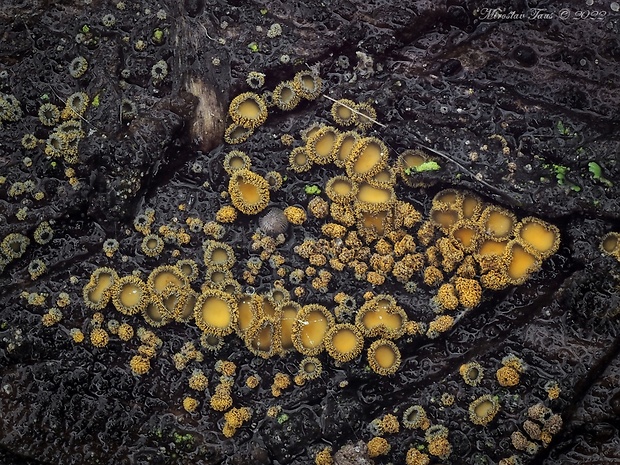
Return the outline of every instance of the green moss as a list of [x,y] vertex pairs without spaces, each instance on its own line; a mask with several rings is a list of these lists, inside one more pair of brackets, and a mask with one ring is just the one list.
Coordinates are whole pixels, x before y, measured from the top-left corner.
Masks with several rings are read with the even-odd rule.
[[560,119],[556,124],[556,128],[559,133],[564,136],[575,136],[576,134],[572,129],[564,125],[564,124]]
[[152,38],[153,42],[157,44],[161,44],[163,42],[164,34],[163,30],[162,30],[158,28],[153,31]]
[[305,193],[309,195],[317,195],[321,193],[321,189],[318,186],[314,185],[306,185],[304,188]]
[[183,435],[176,432],[173,432],[173,437],[175,444],[180,445],[189,445],[193,444],[194,440],[194,436],[189,433]]
[[278,416],[277,421],[280,424],[282,424],[289,420],[289,415],[285,413],[282,413],[282,414]]
[[251,42],[248,46],[249,50],[253,53],[256,53],[260,51],[259,45],[255,42]]
[[406,168],[405,173],[410,176],[412,173],[419,172],[436,171],[442,168],[437,162],[433,161],[426,161],[418,166],[414,166]]
[[82,26],[81,31],[82,33],[86,34],[90,32],[90,27],[86,24]]
[[97,107],[100,105],[100,95],[99,93],[93,97],[93,101],[92,99],[91,105],[96,108]]
[[602,176],[602,170],[601,166],[597,163],[593,161],[588,163],[588,168],[594,180],[596,180],[604,184],[609,187],[613,187],[613,183],[608,179]]
[[581,191],[581,187],[573,183],[566,178],[567,174],[570,170],[570,168],[566,166],[557,164],[543,164],[544,169],[549,169],[555,174],[558,185],[566,186],[575,192]]
[[264,8],[260,9],[261,16],[262,14],[263,16],[267,14],[268,12],[269,11],[265,8]]

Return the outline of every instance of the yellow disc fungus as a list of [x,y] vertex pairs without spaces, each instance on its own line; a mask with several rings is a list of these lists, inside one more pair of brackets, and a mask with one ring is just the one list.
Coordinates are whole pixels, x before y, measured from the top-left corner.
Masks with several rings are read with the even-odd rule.
[[367,352],[367,357],[370,368],[376,373],[385,376],[394,374],[400,366],[401,361],[401,357],[399,349],[393,341],[386,339],[378,339],[372,343]]
[[396,300],[390,295],[384,294],[380,294],[365,302],[356,314],[355,321],[356,325],[366,337],[373,337],[378,336],[391,339],[399,338],[403,334],[407,316],[403,308],[397,304]]
[[322,365],[319,359],[315,357],[306,357],[300,361],[298,374],[305,380],[312,380],[317,379],[321,375],[322,371]]
[[480,232],[478,223],[468,219],[461,219],[454,224],[450,229],[449,234],[458,241],[459,247],[463,252],[471,253],[477,250],[480,242]]
[[333,202],[344,203],[350,203],[355,199],[358,193],[358,185],[348,177],[344,176],[335,176],[326,182],[325,190],[326,194]]
[[554,254],[558,250],[560,242],[560,233],[557,227],[534,217],[526,217],[519,222],[515,228],[515,235],[519,240],[520,244],[530,253],[531,253],[538,259],[543,260]]
[[486,425],[494,419],[500,408],[499,400],[497,396],[491,396],[490,394],[486,394],[471,402],[469,406],[469,418],[471,422],[477,425]]
[[412,405],[405,410],[402,417],[402,422],[404,427],[408,429],[420,429],[425,430],[429,428],[430,424],[426,413],[423,407],[419,405]]
[[309,171],[312,167],[312,162],[306,151],[305,147],[297,147],[291,151],[289,158],[289,165],[292,171],[299,173]]
[[177,267],[172,265],[164,265],[155,268],[149,275],[147,282],[148,289],[153,293],[161,294],[167,286],[172,285],[178,288],[184,288],[188,287],[188,280],[184,273]]
[[134,333],[133,327],[126,323],[122,323],[119,327],[117,332],[119,339],[123,340],[124,341],[128,341],[133,337]]
[[229,205],[225,205],[220,208],[216,213],[216,222],[223,223],[227,224],[232,223],[237,219],[237,210],[233,206]]
[[234,172],[231,176],[228,186],[228,190],[233,204],[238,210],[245,214],[252,215],[256,214],[266,208],[270,200],[269,185],[267,181],[261,176],[253,172],[246,169],[242,169]]
[[360,138],[360,135],[354,131],[348,131],[337,134],[338,136],[334,144],[333,153],[333,161],[335,165],[341,168],[345,168],[347,161],[349,158],[355,145]]
[[129,275],[117,280],[111,290],[111,298],[113,304],[118,311],[126,315],[133,315],[139,313],[148,305],[150,298],[146,284],[135,276]]
[[289,111],[295,108],[299,103],[301,99],[300,90],[298,86],[292,81],[283,81],[277,85],[273,91],[273,100],[276,106],[282,110]]
[[298,313],[301,307],[298,303],[286,300],[280,304],[280,311],[281,341],[282,349],[285,351],[290,350],[294,347],[292,337],[293,326],[295,322]]
[[198,400],[192,397],[186,396],[183,400],[183,408],[189,413],[191,413],[195,411],[198,407],[200,403]]
[[450,454],[451,454],[452,448],[447,438],[441,437],[432,440],[429,442],[428,447],[429,454],[438,457],[443,460],[447,459]]
[[268,317],[263,317],[253,326],[246,331],[244,338],[246,346],[253,354],[263,358],[268,358],[281,353],[282,349],[281,342],[281,327],[276,320]]
[[249,156],[244,152],[239,150],[232,150],[225,155],[223,162],[223,166],[225,171],[230,175],[231,175],[236,171],[243,169],[249,170],[251,167],[251,160]]
[[362,181],[367,180],[385,168],[387,161],[389,152],[387,147],[383,141],[374,137],[365,137],[358,140],[353,147],[349,156],[345,164],[345,168],[348,176],[355,181]]
[[477,221],[482,211],[483,203],[481,199],[476,195],[470,192],[465,191],[461,194],[463,195],[462,200],[460,214],[460,219],[465,219],[473,221]]
[[407,452],[405,461],[406,465],[427,465],[430,463],[430,459],[428,455],[423,453],[415,448],[409,448]]
[[319,354],[324,348],[324,340],[327,332],[335,323],[334,315],[324,306],[317,304],[309,304],[302,307],[298,313],[292,328],[292,339],[295,349],[299,352],[305,355],[311,356]]
[[459,301],[456,295],[455,289],[453,284],[445,283],[440,286],[437,295],[435,299],[441,310],[454,310],[458,307]]
[[226,336],[234,331],[237,321],[238,316],[237,301],[231,295],[216,289],[205,289],[197,299],[194,310],[194,316],[197,326],[204,332],[218,336]]
[[541,268],[541,262],[534,254],[530,253],[520,244],[515,240],[513,240],[508,243],[504,256],[506,264],[506,268],[505,272],[509,280],[510,284],[517,285],[523,284],[528,279],[530,274]]
[[339,134],[338,130],[330,126],[323,126],[308,138],[306,145],[306,153],[311,163],[315,163],[321,165],[325,165],[334,161],[334,151],[337,138]]
[[244,128],[243,126],[233,123],[227,127],[224,134],[224,138],[225,142],[232,145],[239,144],[244,142],[253,134],[253,130],[248,128]]
[[12,260],[19,259],[25,253],[26,249],[30,243],[30,239],[26,236],[22,234],[18,233],[10,233],[6,236],[5,236],[0,245],[0,249],[7,258]]
[[198,391],[205,391],[208,385],[208,380],[206,376],[202,370],[196,368],[193,372],[188,381],[188,384],[191,389]]
[[476,307],[480,302],[482,294],[482,288],[477,280],[460,277],[456,277],[454,281],[457,296],[461,305],[468,309]]
[[325,346],[328,353],[331,357],[340,362],[348,362],[355,359],[361,352],[363,348],[364,340],[362,333],[355,325],[345,323],[335,325],[328,329],[325,335]]
[[609,255],[613,256],[620,261],[620,233],[611,231],[604,235],[601,241],[600,246],[601,251]]
[[351,126],[355,124],[357,120],[357,115],[354,110],[356,110],[356,104],[354,101],[347,99],[341,99],[333,103],[330,111],[332,117],[337,124],[343,126]]
[[251,92],[245,92],[235,97],[231,102],[229,108],[229,114],[232,118],[233,122],[241,126],[252,130],[263,124],[267,118],[267,107],[262,97],[255,93]]
[[141,249],[144,254],[149,257],[155,257],[159,255],[163,251],[164,247],[164,242],[162,238],[158,235],[154,234],[147,234],[143,239],[141,243]]
[[213,270],[229,270],[234,264],[236,259],[235,254],[231,246],[225,243],[212,240],[208,240],[203,243],[204,255],[204,262],[206,266]]
[[516,216],[511,212],[501,207],[494,205],[488,205],[482,212],[479,221],[481,230],[490,238],[496,240],[501,240],[510,238],[514,233],[514,229],[517,223]]
[[355,124],[360,131],[364,131],[370,128],[376,119],[377,115],[375,110],[370,104],[366,103],[360,103],[355,106],[355,110],[357,111]]
[[483,378],[484,374],[484,370],[480,364],[476,362],[470,362],[465,364],[464,364],[459,368],[459,372],[465,383],[471,386],[476,386],[480,383]]
[[322,80],[319,75],[309,70],[302,70],[294,75],[294,82],[301,97],[308,100],[314,100],[321,94],[322,86]]

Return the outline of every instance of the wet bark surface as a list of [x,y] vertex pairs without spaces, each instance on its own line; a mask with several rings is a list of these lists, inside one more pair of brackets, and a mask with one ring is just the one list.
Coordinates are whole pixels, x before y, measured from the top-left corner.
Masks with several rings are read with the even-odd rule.
[[[0,8],[0,240],[17,232],[30,240],[22,256],[0,263],[0,461],[7,464],[106,463],[158,464],[217,463],[309,464],[328,445],[340,463],[403,463],[410,448],[430,454],[432,463],[492,464],[516,456],[524,464],[617,463],[620,458],[620,261],[599,248],[604,234],[620,230],[620,15],[617,3],[537,2],[536,9],[516,0],[500,7],[497,2],[353,1],[319,2],[190,0],[154,2],[63,1],[55,3],[8,0]],[[137,377],[128,365],[141,343],[135,337],[126,343],[112,334],[106,347],[94,347],[88,338],[96,324],[81,295],[94,269],[108,265],[124,277],[137,270],[145,277],[157,266],[191,258],[201,265],[196,292],[205,274],[202,227],[195,233],[186,218],[213,221],[219,208],[230,203],[224,157],[230,150],[244,150],[260,174],[276,171],[286,177],[282,188],[271,193],[270,207],[308,206],[307,185],[321,186],[341,170],[325,165],[300,174],[289,170],[290,147],[282,143],[282,135],[293,135],[294,147],[303,145],[300,132],[314,123],[333,124],[329,97],[371,103],[379,121],[365,132],[386,142],[392,163],[403,150],[424,148],[442,169],[419,174],[424,187],[396,186],[396,195],[428,217],[434,195],[446,187],[470,191],[523,217],[536,216],[560,228],[561,246],[524,285],[484,291],[481,305],[460,314],[453,328],[432,339],[421,334],[396,340],[403,361],[394,376],[380,376],[369,369],[364,355],[342,365],[321,353],[322,376],[301,386],[291,385],[275,398],[271,386],[276,373],[296,374],[302,355],[295,353],[263,359],[252,354],[237,335],[228,335],[217,354],[203,349],[204,359],[178,371],[173,358],[188,341],[200,347],[201,332],[194,324],[174,323],[152,330],[162,341],[148,373]],[[222,136],[230,121],[227,110],[233,96],[251,90],[245,79],[252,70],[267,75],[260,93],[310,67],[323,78],[325,95],[286,112],[270,107],[268,119],[243,144],[227,145]],[[332,306],[335,293],[346,292],[362,305],[365,291],[393,294],[413,321],[431,321],[435,289],[425,285],[418,273],[409,288],[391,279],[380,289],[348,272],[334,273],[326,294],[306,283],[298,303]],[[392,413],[399,418],[410,405],[423,405],[431,425],[445,425],[453,452],[443,460],[430,453],[424,431],[404,429],[384,435],[391,447],[389,453],[370,459],[364,447],[353,447],[374,437],[373,420]],[[44,147],[55,125],[45,126],[38,114],[42,104],[52,103],[62,110],[69,95],[84,91],[91,101],[82,116],[76,161],[47,156]],[[249,406],[253,415],[230,439],[221,434],[225,416],[208,405],[218,383],[217,360],[231,360],[237,365],[232,393],[234,407]],[[168,243],[157,258],[145,257],[133,219],[152,207],[157,227],[184,228],[191,234],[187,243]],[[516,449],[512,437],[531,417],[527,410],[539,403],[561,416],[563,425],[548,443],[533,437],[528,451]],[[242,278],[259,218],[242,214],[218,239],[233,246],[237,259],[232,275],[248,290]],[[293,249],[307,237],[320,238],[322,221],[310,217],[302,226],[291,226],[278,250],[291,269],[309,266]],[[485,393],[497,398],[501,409],[487,426],[470,422],[469,405]],[[524,368],[517,386],[500,387],[495,373],[510,354],[522,360]],[[251,286],[258,295],[272,291],[277,271],[265,262]],[[478,386],[465,385],[458,368],[476,360],[486,373]],[[101,311],[106,319],[148,327],[142,317],[121,315],[111,304]],[[187,380],[196,367],[210,378],[207,392],[191,391]],[[74,78],[68,65],[80,55],[89,63],[83,76]],[[53,239],[42,245],[34,236],[44,221],[53,229]],[[48,328],[41,319],[53,307],[61,308],[62,320]],[[45,262],[46,272],[34,280],[31,275],[33,259]],[[119,250],[106,257],[101,245],[110,238],[119,242]],[[185,396],[198,398],[200,405],[192,414],[182,408]],[[244,380],[259,373],[260,386],[250,390]],[[24,148],[25,133],[38,139],[35,149]],[[87,338],[77,345],[70,334],[77,327]],[[165,76],[152,69],[162,60],[167,64]],[[58,304],[62,292],[69,295],[69,305]]]

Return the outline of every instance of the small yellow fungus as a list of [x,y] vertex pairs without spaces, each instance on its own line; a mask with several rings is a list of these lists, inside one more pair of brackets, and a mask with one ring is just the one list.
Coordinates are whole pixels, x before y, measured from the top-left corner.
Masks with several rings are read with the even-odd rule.
[[322,450],[318,452],[316,456],[314,461],[315,465],[333,465],[334,461],[331,454],[331,448],[327,447]]
[[204,253],[203,257],[205,265],[212,270],[229,270],[235,263],[236,259],[234,251],[231,246],[225,243],[212,240],[206,240],[203,245]]
[[319,359],[315,357],[306,357],[300,362],[298,374],[305,380],[312,380],[317,379],[321,375],[322,371],[322,365]]
[[292,171],[299,173],[309,171],[312,167],[312,162],[306,151],[305,147],[297,147],[291,151],[289,158],[289,165]]
[[237,219],[237,210],[233,206],[229,205],[225,205],[220,208],[216,213],[216,221],[227,224],[232,223]]
[[538,259],[543,260],[552,255],[558,250],[560,243],[560,233],[557,227],[534,217],[526,217],[519,222],[515,228],[515,235],[526,250],[534,255]]
[[133,327],[126,323],[123,323],[119,326],[118,331],[118,335],[120,339],[124,341],[128,341],[133,337],[134,333]]
[[355,124],[357,120],[357,114],[351,109],[355,109],[356,103],[349,99],[340,99],[333,103],[330,111],[331,115],[334,120],[338,125],[347,127]]
[[289,206],[284,209],[284,214],[289,223],[296,225],[300,225],[304,223],[307,218],[305,210],[303,208],[294,206]]
[[83,300],[87,307],[94,310],[98,310],[104,308],[110,300],[112,287],[118,282],[119,278],[115,270],[106,267],[102,267],[95,270],[91,275],[89,282],[83,287]]
[[402,417],[402,422],[404,427],[408,429],[420,429],[425,430],[429,428],[430,422],[425,411],[423,407],[419,405],[412,405],[405,410]]
[[611,231],[604,235],[601,241],[600,246],[601,251],[609,255],[613,256],[620,261],[620,233]]
[[513,368],[509,366],[504,366],[497,370],[496,375],[499,384],[504,387],[512,387],[517,385],[520,381],[519,372]]
[[308,100],[314,100],[321,94],[322,86],[322,80],[318,74],[309,70],[303,70],[295,74],[294,78],[294,82],[301,97]]
[[295,108],[300,102],[301,98],[299,86],[294,81],[283,81],[277,85],[273,91],[273,100],[276,106],[282,110],[289,111]]
[[253,134],[253,130],[248,128],[244,128],[243,126],[233,123],[227,127],[224,133],[224,138],[225,142],[232,145],[239,144],[244,142]]
[[189,413],[195,412],[200,403],[198,400],[192,397],[186,396],[183,400],[183,408]]
[[331,357],[340,362],[348,362],[356,358],[362,351],[364,343],[364,339],[361,331],[354,325],[346,323],[337,324],[328,329],[325,335],[325,346],[328,353]]
[[433,266],[428,266],[424,271],[424,283],[429,286],[434,287],[439,286],[442,282],[444,278],[442,272],[437,267]]
[[112,303],[118,311],[126,315],[133,315],[139,313],[146,308],[150,300],[146,284],[136,276],[129,275],[117,280],[111,290],[111,295]]
[[204,289],[196,302],[194,312],[194,316],[197,326],[203,331],[218,336],[226,336],[234,331],[237,320],[238,313],[237,308],[237,301],[231,295],[216,289]]
[[208,385],[208,380],[206,376],[202,370],[197,369],[193,371],[193,372],[188,381],[188,384],[191,389],[198,391],[205,391]]
[[335,323],[334,315],[324,306],[317,304],[308,304],[301,308],[292,327],[292,338],[293,344],[296,350],[304,355],[311,356],[316,355],[323,351],[325,336],[329,328],[333,327]]
[[402,335],[404,331],[404,326],[407,320],[407,316],[403,308],[397,304],[396,300],[391,295],[385,294],[380,294],[365,302],[356,314],[355,322],[358,327],[366,337],[371,337],[380,336],[386,338],[392,338],[396,339]]
[[70,330],[70,335],[74,343],[80,343],[84,341],[84,336],[83,332],[79,329],[78,328],[74,328]]
[[141,249],[144,254],[149,257],[155,257],[159,255],[163,251],[164,247],[164,243],[163,239],[159,236],[155,234],[147,234],[143,239],[141,243]]
[[353,148],[361,136],[356,131],[346,131],[339,134],[334,144],[334,152],[333,161],[335,165],[341,168],[344,168],[351,154]]
[[428,455],[423,453],[415,448],[411,448],[407,450],[406,458],[406,462],[405,460],[406,465],[427,465],[430,463],[430,459]]
[[235,97],[231,102],[229,108],[229,114],[232,118],[233,122],[241,126],[252,130],[263,124],[267,118],[267,107],[262,97],[255,93],[251,92],[246,92]]
[[374,437],[367,443],[368,451],[368,455],[371,459],[382,455],[386,455],[390,451],[391,447],[387,440],[381,437]]
[[367,353],[367,357],[370,368],[375,372],[381,375],[385,376],[394,374],[400,366],[401,361],[401,357],[399,349],[393,341],[386,339],[380,339],[373,342],[370,346]]
[[517,224],[516,216],[511,212],[501,207],[494,205],[488,205],[482,212],[479,221],[481,229],[490,239],[499,240],[510,238],[514,233],[514,229]]
[[93,346],[101,348],[106,346],[109,342],[109,338],[108,334],[104,329],[100,328],[94,328],[90,335],[90,340]]
[[141,355],[134,355],[130,361],[130,367],[133,372],[137,375],[143,375],[147,373],[150,369],[150,359],[145,357]]
[[441,285],[438,291],[437,295],[435,299],[439,306],[443,310],[454,310],[458,307],[459,301],[456,295],[456,292],[453,284],[446,283]]
[[251,167],[251,159],[246,153],[239,150],[232,150],[225,155],[223,162],[223,166],[226,172],[231,175],[236,171],[243,169],[249,170]]
[[499,400],[497,396],[491,396],[490,394],[486,394],[471,402],[469,406],[469,418],[471,422],[477,425],[486,425],[494,419],[500,408]]
[[253,172],[246,169],[242,169],[234,172],[231,176],[228,186],[228,191],[230,194],[233,205],[240,211],[245,214],[252,215],[256,214],[263,210],[268,204],[270,200],[269,189],[269,184],[263,177]]
[[464,364],[459,368],[459,372],[466,384],[472,386],[476,386],[480,383],[483,378],[484,374],[484,370],[480,364],[476,362],[470,362],[465,364]]
[[429,454],[438,457],[443,460],[447,459],[452,452],[452,448],[447,438],[443,437],[439,437],[430,441],[428,447]]
[[353,147],[350,155],[346,162],[345,167],[348,176],[355,181],[362,181],[367,180],[378,173],[385,168],[387,161],[389,152],[387,147],[384,142],[379,139],[372,137],[366,137],[358,140]]
[[357,111],[357,117],[355,123],[357,127],[360,131],[364,131],[370,128],[376,119],[377,117],[376,111],[370,104],[366,103],[360,103],[355,106],[355,110]]
[[456,277],[454,281],[457,296],[461,305],[468,309],[476,307],[480,302],[482,294],[482,288],[477,280],[459,277]]

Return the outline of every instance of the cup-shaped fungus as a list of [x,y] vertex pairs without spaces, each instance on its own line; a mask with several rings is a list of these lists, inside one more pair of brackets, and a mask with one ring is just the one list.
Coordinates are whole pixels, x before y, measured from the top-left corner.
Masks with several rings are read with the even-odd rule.
[[324,306],[317,304],[309,304],[302,307],[297,316],[292,328],[292,339],[295,349],[302,354],[310,356],[316,355],[323,351],[325,335],[330,327],[334,326],[335,320],[331,312]]
[[231,144],[239,144],[244,142],[253,134],[253,130],[249,128],[244,127],[235,123],[233,123],[226,128],[224,135],[224,139],[226,143]]
[[357,184],[349,178],[345,176],[335,176],[327,181],[325,187],[325,191],[327,195],[332,201],[340,203],[351,203],[357,194],[358,188]]
[[295,108],[299,104],[301,97],[299,87],[292,81],[283,81],[276,86],[273,92],[273,100],[276,106],[282,110],[289,111]]
[[376,110],[368,103],[361,103],[354,106],[357,112],[356,116],[357,115],[355,123],[358,129],[362,131],[369,129],[377,118]]
[[607,254],[615,257],[620,261],[620,233],[616,232],[608,232],[602,239],[600,245],[600,250]]
[[212,240],[205,241],[203,246],[204,250],[204,262],[206,266],[212,269],[225,270],[231,269],[235,262],[235,255],[231,246],[225,243]]
[[432,201],[432,208],[437,210],[450,209],[457,211],[462,209],[463,196],[463,192],[459,191],[455,189],[446,189],[437,193],[434,197]]
[[343,126],[351,126],[355,124],[357,119],[357,116],[354,110],[356,110],[356,103],[349,99],[340,99],[333,103],[330,112],[332,117],[337,124]]
[[115,270],[107,267],[103,267],[101,268],[97,268],[92,274],[88,283],[83,287],[83,300],[87,307],[94,310],[98,310],[102,309],[106,306],[110,299],[111,294],[110,291],[114,284],[118,281],[119,277]]
[[270,200],[269,185],[267,181],[261,176],[253,172],[246,169],[242,169],[234,172],[231,176],[228,186],[228,191],[230,195],[232,203],[238,210],[245,214],[252,215],[256,214],[266,208]]
[[132,275],[128,275],[117,280],[111,291],[112,302],[116,309],[120,312],[127,315],[133,315],[139,313],[148,305],[150,298],[147,286],[142,280]]
[[360,138],[359,134],[354,131],[347,131],[339,134],[334,144],[334,157],[333,161],[335,165],[341,168],[345,167],[346,163],[350,156],[355,145]]
[[321,375],[322,371],[322,365],[319,359],[315,357],[306,357],[301,360],[299,367],[299,375],[305,380],[310,380],[317,379]]
[[396,301],[392,296],[385,294],[380,294],[365,303],[356,314],[356,325],[366,337],[371,337],[380,336],[386,338],[395,339],[399,337],[403,334],[407,316],[403,308],[398,305]]
[[329,126],[323,126],[309,137],[306,143],[306,151],[310,161],[317,164],[324,165],[333,162],[334,158],[334,151],[335,145],[339,132],[336,128]]
[[527,251],[531,253],[539,259],[544,260],[553,254],[558,250],[560,242],[560,233],[557,227],[534,217],[526,217],[518,223],[515,229],[515,235],[521,244]]
[[520,244],[515,240],[513,240],[508,243],[504,256],[506,261],[506,274],[508,277],[510,284],[517,285],[523,284],[528,279],[530,274],[538,270],[541,266],[541,262],[534,254],[530,253]]
[[469,417],[471,422],[477,425],[486,425],[491,422],[499,411],[500,407],[498,396],[491,396],[490,394],[486,394],[471,402],[469,406]]
[[363,348],[364,340],[362,333],[355,325],[344,323],[334,325],[325,333],[325,346],[329,355],[336,360],[342,362],[348,362],[355,359],[361,352]]
[[476,195],[470,192],[464,191],[462,194],[462,201],[460,213],[460,219],[465,219],[475,221],[478,219],[482,211],[483,201]]
[[260,297],[254,294],[254,295],[243,294],[237,298],[238,317],[237,332],[242,338],[248,330],[256,325],[262,316]]
[[198,276],[199,271],[197,263],[191,259],[184,259],[178,261],[175,265],[186,277],[189,282],[193,282]]
[[141,243],[141,249],[144,254],[149,257],[155,257],[159,255],[163,251],[164,247],[164,242],[162,238],[158,235],[154,234],[147,234],[143,239]]
[[245,128],[254,129],[261,125],[266,121],[267,115],[267,107],[263,99],[258,94],[251,92],[246,92],[235,97],[231,102],[229,108],[229,114],[232,118],[233,122]]
[[244,152],[237,150],[233,150],[228,152],[224,158],[223,163],[224,170],[230,175],[231,175],[236,171],[243,169],[251,169],[251,161],[248,155]]
[[401,361],[401,357],[399,349],[393,341],[386,339],[380,339],[373,342],[369,348],[367,353],[367,357],[370,368],[376,373],[385,376],[394,374],[400,366]]
[[412,405],[405,410],[402,417],[402,423],[405,428],[410,429],[420,429],[425,430],[429,428],[430,422],[425,411],[423,407],[419,405]]
[[218,336],[226,336],[234,331],[238,316],[237,301],[231,295],[216,289],[205,289],[197,300],[194,309],[194,316],[197,326],[204,332]]
[[484,370],[480,364],[476,362],[470,362],[465,364],[464,364],[459,368],[459,372],[465,383],[471,386],[476,386],[480,383],[483,378],[484,374]]
[[188,282],[187,278],[184,274],[178,267],[170,265],[164,265],[156,268],[150,273],[147,282],[148,287],[150,291],[157,294],[161,294],[167,286],[171,284],[179,288],[188,287]]
[[416,188],[428,186],[436,182],[426,177],[423,177],[424,174],[423,169],[417,170],[425,163],[434,161],[430,158],[422,150],[416,149],[409,149],[404,151],[399,155],[396,167],[398,173],[402,179],[408,186]]
[[368,243],[390,232],[393,228],[393,211],[391,203],[377,204],[362,202],[355,202],[354,209],[358,232],[362,238]]
[[430,213],[430,220],[432,224],[440,229],[444,234],[448,234],[452,227],[457,223],[459,214],[458,215],[458,211],[444,204],[438,204],[437,206],[433,206]]
[[30,239],[26,236],[19,233],[11,233],[4,237],[1,243],[0,248],[6,257],[10,259],[18,259],[25,253],[26,249],[30,243]]
[[322,81],[319,75],[309,70],[303,70],[294,75],[294,82],[301,97],[310,100],[314,100],[320,95],[322,88]]
[[245,333],[244,339],[247,347],[253,354],[263,358],[269,358],[277,354],[281,353],[281,332],[277,320],[267,317],[263,317]]
[[467,253],[471,253],[478,249],[480,238],[480,232],[478,223],[467,219],[463,219],[456,222],[450,229],[450,235],[457,240],[462,250]]
[[348,176],[355,181],[362,181],[370,178],[382,170],[386,165],[388,157],[388,148],[382,140],[372,137],[365,137],[358,140],[353,147],[350,155],[346,162],[345,167]]
[[281,340],[282,348],[285,352],[294,348],[292,334],[294,324],[301,307],[297,302],[290,301],[286,301],[280,304],[281,320],[280,322],[281,326]]
[[312,162],[309,157],[305,147],[297,147],[291,151],[289,158],[289,166],[292,171],[299,173],[309,171],[312,167]]
[[486,235],[488,237],[499,241],[511,238],[514,232],[514,228],[517,223],[517,218],[513,213],[501,207],[494,205],[488,205],[482,212],[479,220],[480,228]]

